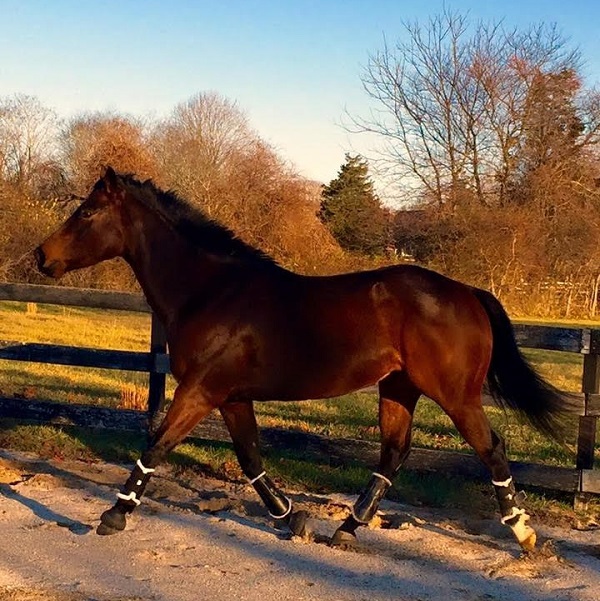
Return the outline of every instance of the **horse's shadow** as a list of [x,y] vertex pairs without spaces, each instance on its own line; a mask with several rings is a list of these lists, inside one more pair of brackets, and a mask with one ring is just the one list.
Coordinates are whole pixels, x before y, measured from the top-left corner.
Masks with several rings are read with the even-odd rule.
[[91,525],[83,523],[56,512],[35,500],[28,497],[15,490],[10,484],[0,484],[0,494],[28,508],[34,515],[43,520],[49,522],[53,522],[57,525],[65,528],[77,535],[85,535],[92,529]]

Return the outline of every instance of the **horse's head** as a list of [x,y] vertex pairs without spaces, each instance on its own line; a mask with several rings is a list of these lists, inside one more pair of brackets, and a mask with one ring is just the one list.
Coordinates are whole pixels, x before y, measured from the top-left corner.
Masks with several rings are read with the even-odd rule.
[[48,237],[34,252],[39,270],[50,277],[59,278],[65,273],[72,270],[90,266],[100,262],[123,254],[125,240],[121,207],[125,194],[122,182],[113,169],[109,167],[104,174],[95,184],[90,194],[60,228]]

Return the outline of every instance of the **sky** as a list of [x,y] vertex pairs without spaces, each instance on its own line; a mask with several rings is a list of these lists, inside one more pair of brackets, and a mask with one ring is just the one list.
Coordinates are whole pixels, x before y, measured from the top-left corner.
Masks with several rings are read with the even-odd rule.
[[381,49],[385,38],[391,44],[402,38],[402,22],[418,20],[423,23],[446,8],[479,20],[503,21],[508,25],[522,27],[541,22],[556,23],[573,46],[581,49],[588,86],[600,83],[600,2],[594,0],[392,0],[7,0],[0,0],[0,98],[19,93],[33,96],[65,118],[86,112],[107,110],[139,117],[161,118],[199,92],[214,91],[239,104],[255,130],[305,177],[327,183],[335,177],[347,151],[370,157],[376,142],[364,135],[347,131],[348,115],[366,116],[373,103],[362,89],[361,75],[370,55]]

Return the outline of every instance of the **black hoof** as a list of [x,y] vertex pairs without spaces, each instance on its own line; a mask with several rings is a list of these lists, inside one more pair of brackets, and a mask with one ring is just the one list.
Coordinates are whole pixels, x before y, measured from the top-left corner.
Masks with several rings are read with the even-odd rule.
[[96,530],[97,534],[104,535],[112,534],[124,530],[126,526],[126,518],[125,514],[115,507],[114,507],[102,513],[100,520],[101,520],[101,523]]
[[99,535],[110,535],[115,534],[119,532],[121,532],[121,530],[115,529],[108,526],[102,523],[100,523],[96,529],[96,533]]
[[288,526],[294,536],[305,537],[308,535],[307,523],[308,517],[308,513],[303,510],[299,510],[291,515],[289,519]]
[[352,533],[339,529],[334,533],[334,534],[331,540],[330,546],[345,549],[356,549],[360,548],[360,544],[356,536]]

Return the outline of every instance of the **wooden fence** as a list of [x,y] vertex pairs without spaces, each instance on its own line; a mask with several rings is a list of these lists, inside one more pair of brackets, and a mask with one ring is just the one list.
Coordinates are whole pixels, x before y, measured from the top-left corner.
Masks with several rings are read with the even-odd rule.
[[[127,429],[154,428],[164,403],[166,376],[169,372],[165,331],[152,313],[150,347],[147,352],[96,349],[0,340],[0,359],[4,359],[147,372],[149,376],[148,413],[133,411],[5,398],[0,398],[0,416],[47,422]],[[600,414],[600,329],[515,325],[515,332],[519,345],[523,347],[571,352],[583,355],[581,403],[577,411],[579,418],[576,465],[572,468],[512,462],[516,482],[526,485],[574,492],[580,497],[590,493],[600,494],[600,477],[594,469],[597,418]],[[17,301],[151,313],[151,310],[141,295],[116,292],[18,284],[0,284],[0,301]],[[378,445],[370,441],[332,440],[323,437],[273,428],[262,428],[261,441],[267,447],[283,447],[296,449],[304,456],[313,455],[324,456],[335,462],[357,459],[376,462]],[[444,471],[479,477],[488,476],[476,457],[457,453],[416,449],[407,462],[407,468]],[[195,433],[214,440],[228,440],[228,436],[220,420],[209,417]]]

